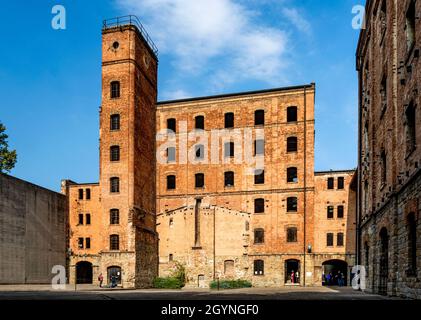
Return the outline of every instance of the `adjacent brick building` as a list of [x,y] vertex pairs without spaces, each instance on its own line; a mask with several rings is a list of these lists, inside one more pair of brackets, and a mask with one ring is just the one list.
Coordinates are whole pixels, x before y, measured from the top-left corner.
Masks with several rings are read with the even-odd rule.
[[[124,287],[147,287],[157,275],[170,275],[177,261],[186,265],[188,286],[205,287],[215,278],[248,279],[256,286],[321,285],[323,273],[342,271],[349,280],[355,252],[355,196],[350,188],[353,171],[314,173],[314,114],[315,84],[267,90],[161,102],[156,102],[157,58],[153,44],[137,20],[118,20],[118,25],[106,20],[103,31],[103,90],[100,117],[100,180],[98,184],[79,184],[69,181],[63,181],[63,191],[68,195],[70,220],[70,282],[95,282],[101,272],[108,283],[111,275],[116,275]],[[335,218],[326,217],[329,204],[334,206]],[[340,188],[327,189],[331,177]],[[336,212],[341,205],[341,215]],[[331,232],[335,238],[331,244]]]
[[421,276],[421,226],[419,217],[421,208],[421,151],[420,147],[421,135],[420,91],[421,79],[420,51],[421,37],[421,1],[409,0],[369,0],[366,5],[366,29],[361,31],[357,53],[357,67],[359,74],[360,91],[359,112],[359,193],[358,197],[359,247],[359,264],[365,265],[367,270],[367,290],[372,292],[409,297],[419,297],[421,292],[420,280]]

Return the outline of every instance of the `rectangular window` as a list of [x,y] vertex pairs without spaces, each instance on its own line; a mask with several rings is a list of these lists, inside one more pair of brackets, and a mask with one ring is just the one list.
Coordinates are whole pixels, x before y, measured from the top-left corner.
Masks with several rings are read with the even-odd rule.
[[177,161],[176,160],[176,148],[174,147],[170,147],[168,148],[167,149],[167,161],[168,163],[173,162]]
[[117,209],[111,209],[110,212],[110,224],[119,224],[119,210]]
[[258,199],[255,199],[254,202],[254,211],[256,214],[263,213],[264,213],[265,209],[264,203],[264,199],[260,199],[262,198]]
[[195,117],[195,129],[199,129],[204,130],[204,116],[199,116]]
[[83,249],[84,247],[84,238],[78,238],[78,247],[79,249]]
[[114,177],[110,179],[110,192],[113,193],[118,193],[119,191],[119,179],[118,177]]
[[89,200],[91,199],[91,189],[88,188],[85,190],[86,194],[86,199]]
[[110,161],[119,161],[120,159],[120,147],[118,146],[111,146],[110,149]]
[[83,225],[84,223],[84,216],[83,214],[79,214],[78,217],[78,225]]
[[297,152],[298,148],[298,142],[297,137],[288,137],[287,140],[287,152]]
[[341,205],[337,207],[337,216],[339,219],[344,218],[344,206]]
[[297,206],[298,208],[297,201],[297,197],[288,197],[287,200],[287,212],[297,212]]
[[293,227],[295,228],[288,228],[287,231],[287,242],[289,243],[293,242],[297,242],[297,228]]
[[264,230],[262,229],[255,229],[254,234],[254,243],[257,244],[263,244],[264,242]]
[[265,151],[264,153],[265,145],[265,141],[263,139],[259,139],[254,141],[254,155],[264,155]]
[[344,189],[344,177],[338,177],[338,179],[337,184],[338,182],[337,188],[340,189]]
[[334,207],[332,206],[328,206],[327,209],[327,218],[329,219],[333,219],[334,217]]
[[167,129],[171,131],[173,132],[171,133],[176,133],[176,119],[170,118],[172,119],[167,119]]
[[113,81],[110,86],[111,92],[110,91],[111,98],[119,98],[120,96],[120,82],[118,81]]
[[342,247],[340,246],[344,246],[344,234],[342,233],[338,233],[337,236],[337,246]]
[[297,116],[297,107],[293,106],[287,108],[287,122],[297,122],[298,117]]
[[334,178],[328,178],[327,183],[327,189],[331,190],[334,189]]
[[83,197],[84,193],[83,189],[79,189],[78,192],[78,196],[79,200],[83,200]]
[[226,142],[224,145],[224,154],[225,158],[230,158],[234,157],[234,142]]
[[232,171],[228,172],[225,172],[224,175],[224,181],[225,187],[230,187],[234,186],[234,172],[230,172]]
[[86,249],[90,249],[91,247],[91,239],[90,238],[86,238],[85,241],[86,245]]
[[259,276],[264,275],[264,261],[262,260],[255,260],[254,263],[254,275]]
[[256,110],[255,113],[255,124],[256,126],[260,125],[264,125],[265,123],[265,114],[264,110]]
[[195,148],[195,155],[197,160],[203,160],[205,156],[205,149],[204,145],[203,145],[199,144],[201,145],[196,145]]
[[111,235],[110,238],[110,250],[119,250],[119,236],[117,235]]
[[295,167],[291,167],[287,169],[287,182],[290,183],[297,183],[298,181],[298,175],[297,168]]
[[334,234],[332,233],[327,233],[327,245],[328,247],[332,247],[334,244]]
[[234,113],[226,113],[225,116],[225,128],[233,128],[234,126]]
[[257,184],[264,184],[265,182],[265,171],[263,170],[257,170],[255,171],[254,180],[255,180],[254,183]]
[[110,130],[119,130],[120,128],[120,115],[118,114],[114,114],[110,116]]
[[204,174],[200,173],[199,173],[195,175],[195,187],[198,188],[203,188],[204,186]]
[[176,189],[176,176],[174,175],[171,175],[167,176],[167,188],[168,190],[172,190]]
[[86,214],[86,225],[90,225],[91,223],[91,215],[90,214]]

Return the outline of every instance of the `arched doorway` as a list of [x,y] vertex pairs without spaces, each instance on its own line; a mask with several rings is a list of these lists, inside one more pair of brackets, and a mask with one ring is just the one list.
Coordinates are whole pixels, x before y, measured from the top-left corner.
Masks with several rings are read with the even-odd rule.
[[81,261],[76,264],[76,283],[79,284],[92,284],[93,273],[92,264],[89,262],[85,261]]
[[348,280],[348,265],[345,261],[333,259],[334,260],[329,260],[323,263],[323,273],[322,277],[323,277],[322,281],[323,285],[328,286],[336,286],[340,284],[338,280],[342,277],[344,286],[347,286]]
[[386,228],[382,228],[380,232],[380,259],[379,282],[379,286],[378,290],[379,294],[383,295],[387,295],[388,274],[389,272],[388,263],[389,243],[389,239],[388,232]]
[[112,266],[107,268],[107,274],[108,284],[111,284],[114,276],[115,282],[118,285],[122,284],[121,283],[121,278],[122,274],[121,271],[121,267],[117,266]]
[[301,272],[300,271],[300,261],[295,259],[290,259],[285,261],[285,284],[295,285],[299,285],[300,283]]

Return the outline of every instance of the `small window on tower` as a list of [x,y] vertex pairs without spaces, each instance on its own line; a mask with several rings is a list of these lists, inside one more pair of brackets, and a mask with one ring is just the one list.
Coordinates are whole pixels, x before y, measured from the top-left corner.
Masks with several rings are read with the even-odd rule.
[[111,98],[119,98],[120,96],[120,82],[118,81],[112,81],[110,85],[111,91],[110,96],[111,94]]
[[111,235],[110,238],[110,250],[119,250],[119,236],[117,235]]
[[117,177],[114,177],[110,178],[110,192],[113,193],[118,193],[119,191],[119,178]]
[[83,189],[79,189],[78,192],[78,196],[79,200],[83,200],[83,196],[84,192]]
[[117,209],[111,209],[110,212],[110,223],[111,225],[115,225],[119,224],[119,210]]
[[298,146],[297,137],[290,137],[288,138],[287,139],[287,152],[297,152],[298,148]]
[[91,199],[91,189],[88,188],[85,190],[86,194],[86,199],[89,200]]
[[118,114],[114,114],[110,116],[110,130],[119,130],[120,128],[120,115]]
[[120,147],[116,145],[110,147],[110,161],[119,161],[120,159]]
[[78,217],[78,225],[83,225],[84,223],[84,216],[83,214],[79,214]]
[[327,184],[327,189],[332,190],[330,189],[334,189],[334,178],[330,177],[329,179],[328,177]]
[[338,177],[338,183],[337,181],[338,185],[337,188],[340,189],[344,189],[344,177]]

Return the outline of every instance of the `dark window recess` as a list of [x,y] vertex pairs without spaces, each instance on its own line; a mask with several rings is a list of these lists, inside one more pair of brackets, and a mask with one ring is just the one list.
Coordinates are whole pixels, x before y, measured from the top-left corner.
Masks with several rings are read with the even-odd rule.
[[86,214],[86,225],[90,225],[91,223],[91,215],[90,214]]
[[114,114],[110,116],[110,130],[119,130],[120,128],[120,115],[118,114]]
[[293,227],[292,228],[288,228],[287,231],[287,242],[291,243],[292,242],[297,242],[297,228]]
[[337,246],[344,246],[344,234],[342,233],[338,233],[337,236]]
[[173,254],[169,254],[169,261],[172,262],[173,260]]
[[287,182],[290,183],[296,183],[298,182],[298,178],[297,169],[296,167],[289,167],[291,168],[287,168]]
[[337,217],[340,218],[344,218],[344,206],[341,205],[337,207]]
[[119,236],[117,235],[111,235],[110,238],[110,250],[119,250]]
[[111,98],[119,98],[120,96],[120,82],[118,81],[112,81],[110,85],[111,92],[110,93]]
[[411,103],[406,110],[405,114],[405,118],[406,142],[406,154],[409,155],[416,147],[416,112],[415,107],[413,102],[411,102]]
[[83,200],[83,197],[84,193],[83,189],[79,189],[78,192],[78,196],[79,200]]
[[84,238],[78,238],[78,247],[79,249],[83,249],[84,247]]
[[264,243],[264,230],[262,229],[255,229],[254,232],[254,243],[256,244],[260,244]]
[[176,133],[176,119],[172,118],[171,119],[167,119],[167,129],[173,132],[174,133]]
[[79,225],[83,225],[84,223],[84,215],[83,214],[79,214],[78,217],[78,223]]
[[264,155],[265,143],[266,142],[262,139],[259,139],[254,141],[254,155]]
[[332,233],[327,233],[327,246],[331,247],[332,246],[334,245],[334,234]]
[[234,142],[227,142],[225,143],[224,144],[224,154],[225,158],[230,158],[234,157],[235,148],[234,147]]
[[264,110],[256,110],[255,113],[255,125],[264,125],[265,123],[265,114]]
[[385,112],[387,108],[387,95],[388,97],[387,88],[387,77],[385,74],[382,79],[380,89],[381,107],[381,118]]
[[328,206],[327,209],[327,218],[329,219],[333,219],[334,217],[334,207],[332,206]]
[[203,188],[204,186],[204,174],[202,173],[197,173],[199,174],[195,174],[195,187],[198,188]]
[[254,200],[254,212],[257,213],[264,213],[265,209],[264,199],[260,198]]
[[229,172],[225,172],[224,175],[224,183],[226,187],[229,187],[234,186],[234,172],[230,171]]
[[408,216],[408,251],[408,269],[407,274],[413,276],[417,274],[417,222],[414,213],[410,213]]
[[287,122],[297,122],[297,108],[296,106],[292,106],[287,108]]
[[382,184],[384,185],[386,184],[387,176],[387,159],[385,151],[383,150],[381,154],[381,163],[380,161],[381,167],[381,174]]
[[113,193],[118,193],[119,191],[119,178],[117,177],[112,177],[114,178],[110,178],[110,192]]
[[225,128],[233,128],[234,126],[234,113],[226,113],[225,116]]
[[265,182],[265,171],[263,170],[255,170],[254,181],[255,184],[264,184]]
[[88,188],[85,190],[86,194],[86,200],[90,200],[91,198],[91,189]]
[[297,212],[298,208],[298,201],[297,197],[288,197],[287,200],[287,212]]
[[174,147],[170,147],[168,148],[167,149],[167,162],[175,162],[176,160],[176,148]]
[[110,149],[110,161],[119,161],[120,159],[120,147],[118,146],[111,146]]
[[195,119],[195,129],[199,129],[204,130],[204,116],[196,116]]
[[337,188],[340,189],[344,189],[344,177],[338,177],[338,179],[337,184],[338,182]]
[[334,178],[328,178],[327,183],[327,189],[334,189]]
[[167,189],[170,190],[175,190],[176,188],[176,176],[174,175],[171,175],[167,176]]
[[298,148],[298,142],[297,137],[290,137],[288,138],[287,139],[287,152],[297,152]]
[[90,249],[91,247],[91,239],[89,238],[87,238],[85,239],[86,249]]
[[264,275],[264,261],[262,260],[255,260],[254,263],[254,275]]
[[110,224],[113,225],[119,224],[119,210],[117,209],[111,209],[110,212]]
[[411,50],[415,42],[416,36],[416,4],[415,6],[416,1],[415,0],[411,0],[410,3],[409,7],[406,14],[406,26],[407,50]]
[[201,160],[203,160],[205,155],[205,149],[204,145],[196,145],[195,148],[195,155],[196,159]]

